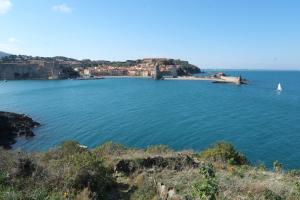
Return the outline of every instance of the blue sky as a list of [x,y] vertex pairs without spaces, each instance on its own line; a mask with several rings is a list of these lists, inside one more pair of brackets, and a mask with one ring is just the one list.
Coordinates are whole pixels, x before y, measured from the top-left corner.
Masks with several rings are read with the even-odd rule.
[[84,58],[114,60],[122,60],[149,57],[163,57],[184,59],[203,68],[241,68],[254,69],[258,68],[273,69],[300,69],[300,1],[282,0],[147,0],[0,0],[0,50],[12,53],[40,56],[52,56],[61,55],[80,59]]

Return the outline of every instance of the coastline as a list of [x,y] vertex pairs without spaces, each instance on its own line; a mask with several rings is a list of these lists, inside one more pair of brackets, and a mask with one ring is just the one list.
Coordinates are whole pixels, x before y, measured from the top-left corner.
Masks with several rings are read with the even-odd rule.
[[150,79],[153,77],[147,76],[101,76],[104,78],[114,79],[117,78],[131,78],[146,79]]

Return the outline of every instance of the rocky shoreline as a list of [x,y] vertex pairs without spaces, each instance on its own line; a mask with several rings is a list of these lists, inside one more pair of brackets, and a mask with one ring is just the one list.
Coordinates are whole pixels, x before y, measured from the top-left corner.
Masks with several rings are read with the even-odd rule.
[[34,135],[32,129],[37,127],[41,124],[35,121],[31,118],[23,114],[19,114],[15,113],[0,111],[0,147],[2,147],[6,149],[10,149],[12,144],[16,143],[16,138],[19,137],[23,136],[28,137],[33,137]]

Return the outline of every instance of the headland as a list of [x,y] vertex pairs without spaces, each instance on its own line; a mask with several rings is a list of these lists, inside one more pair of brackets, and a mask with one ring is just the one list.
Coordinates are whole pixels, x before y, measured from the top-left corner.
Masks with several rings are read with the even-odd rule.
[[194,74],[198,74],[202,72],[200,68],[191,64],[187,61],[183,61],[178,59],[156,58],[147,58],[135,60],[129,60],[121,62],[117,61],[106,61],[79,60],[63,57],[36,57],[21,55],[8,55],[0,58],[0,80],[24,80],[42,79],[55,80],[64,79],[85,80],[109,78],[151,78],[157,80],[187,80],[210,81],[214,83],[224,83],[245,84],[246,80],[239,77],[234,77],[226,75],[223,73],[217,73],[211,76],[194,76]]

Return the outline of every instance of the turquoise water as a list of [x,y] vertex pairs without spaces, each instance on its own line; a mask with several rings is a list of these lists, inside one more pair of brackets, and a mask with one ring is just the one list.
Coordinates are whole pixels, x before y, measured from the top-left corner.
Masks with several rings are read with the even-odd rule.
[[[9,81],[5,83],[0,83],[0,110],[22,113],[26,113],[43,125],[35,130],[36,136],[28,140],[20,138],[14,147],[29,150],[46,150],[67,139],[75,139],[92,148],[106,141],[113,140],[130,146],[143,147],[153,144],[167,144],[176,149],[188,149],[203,150],[216,141],[223,140],[232,142],[255,163],[263,162],[270,166],[274,160],[280,160],[286,166],[290,168],[300,168],[300,72],[276,71],[231,71],[230,74],[241,74],[251,81],[248,86],[225,85],[199,81],[158,81],[143,79],[111,79],[80,81],[71,80],[53,81]],[[278,94],[275,89],[279,81],[285,90]]]

